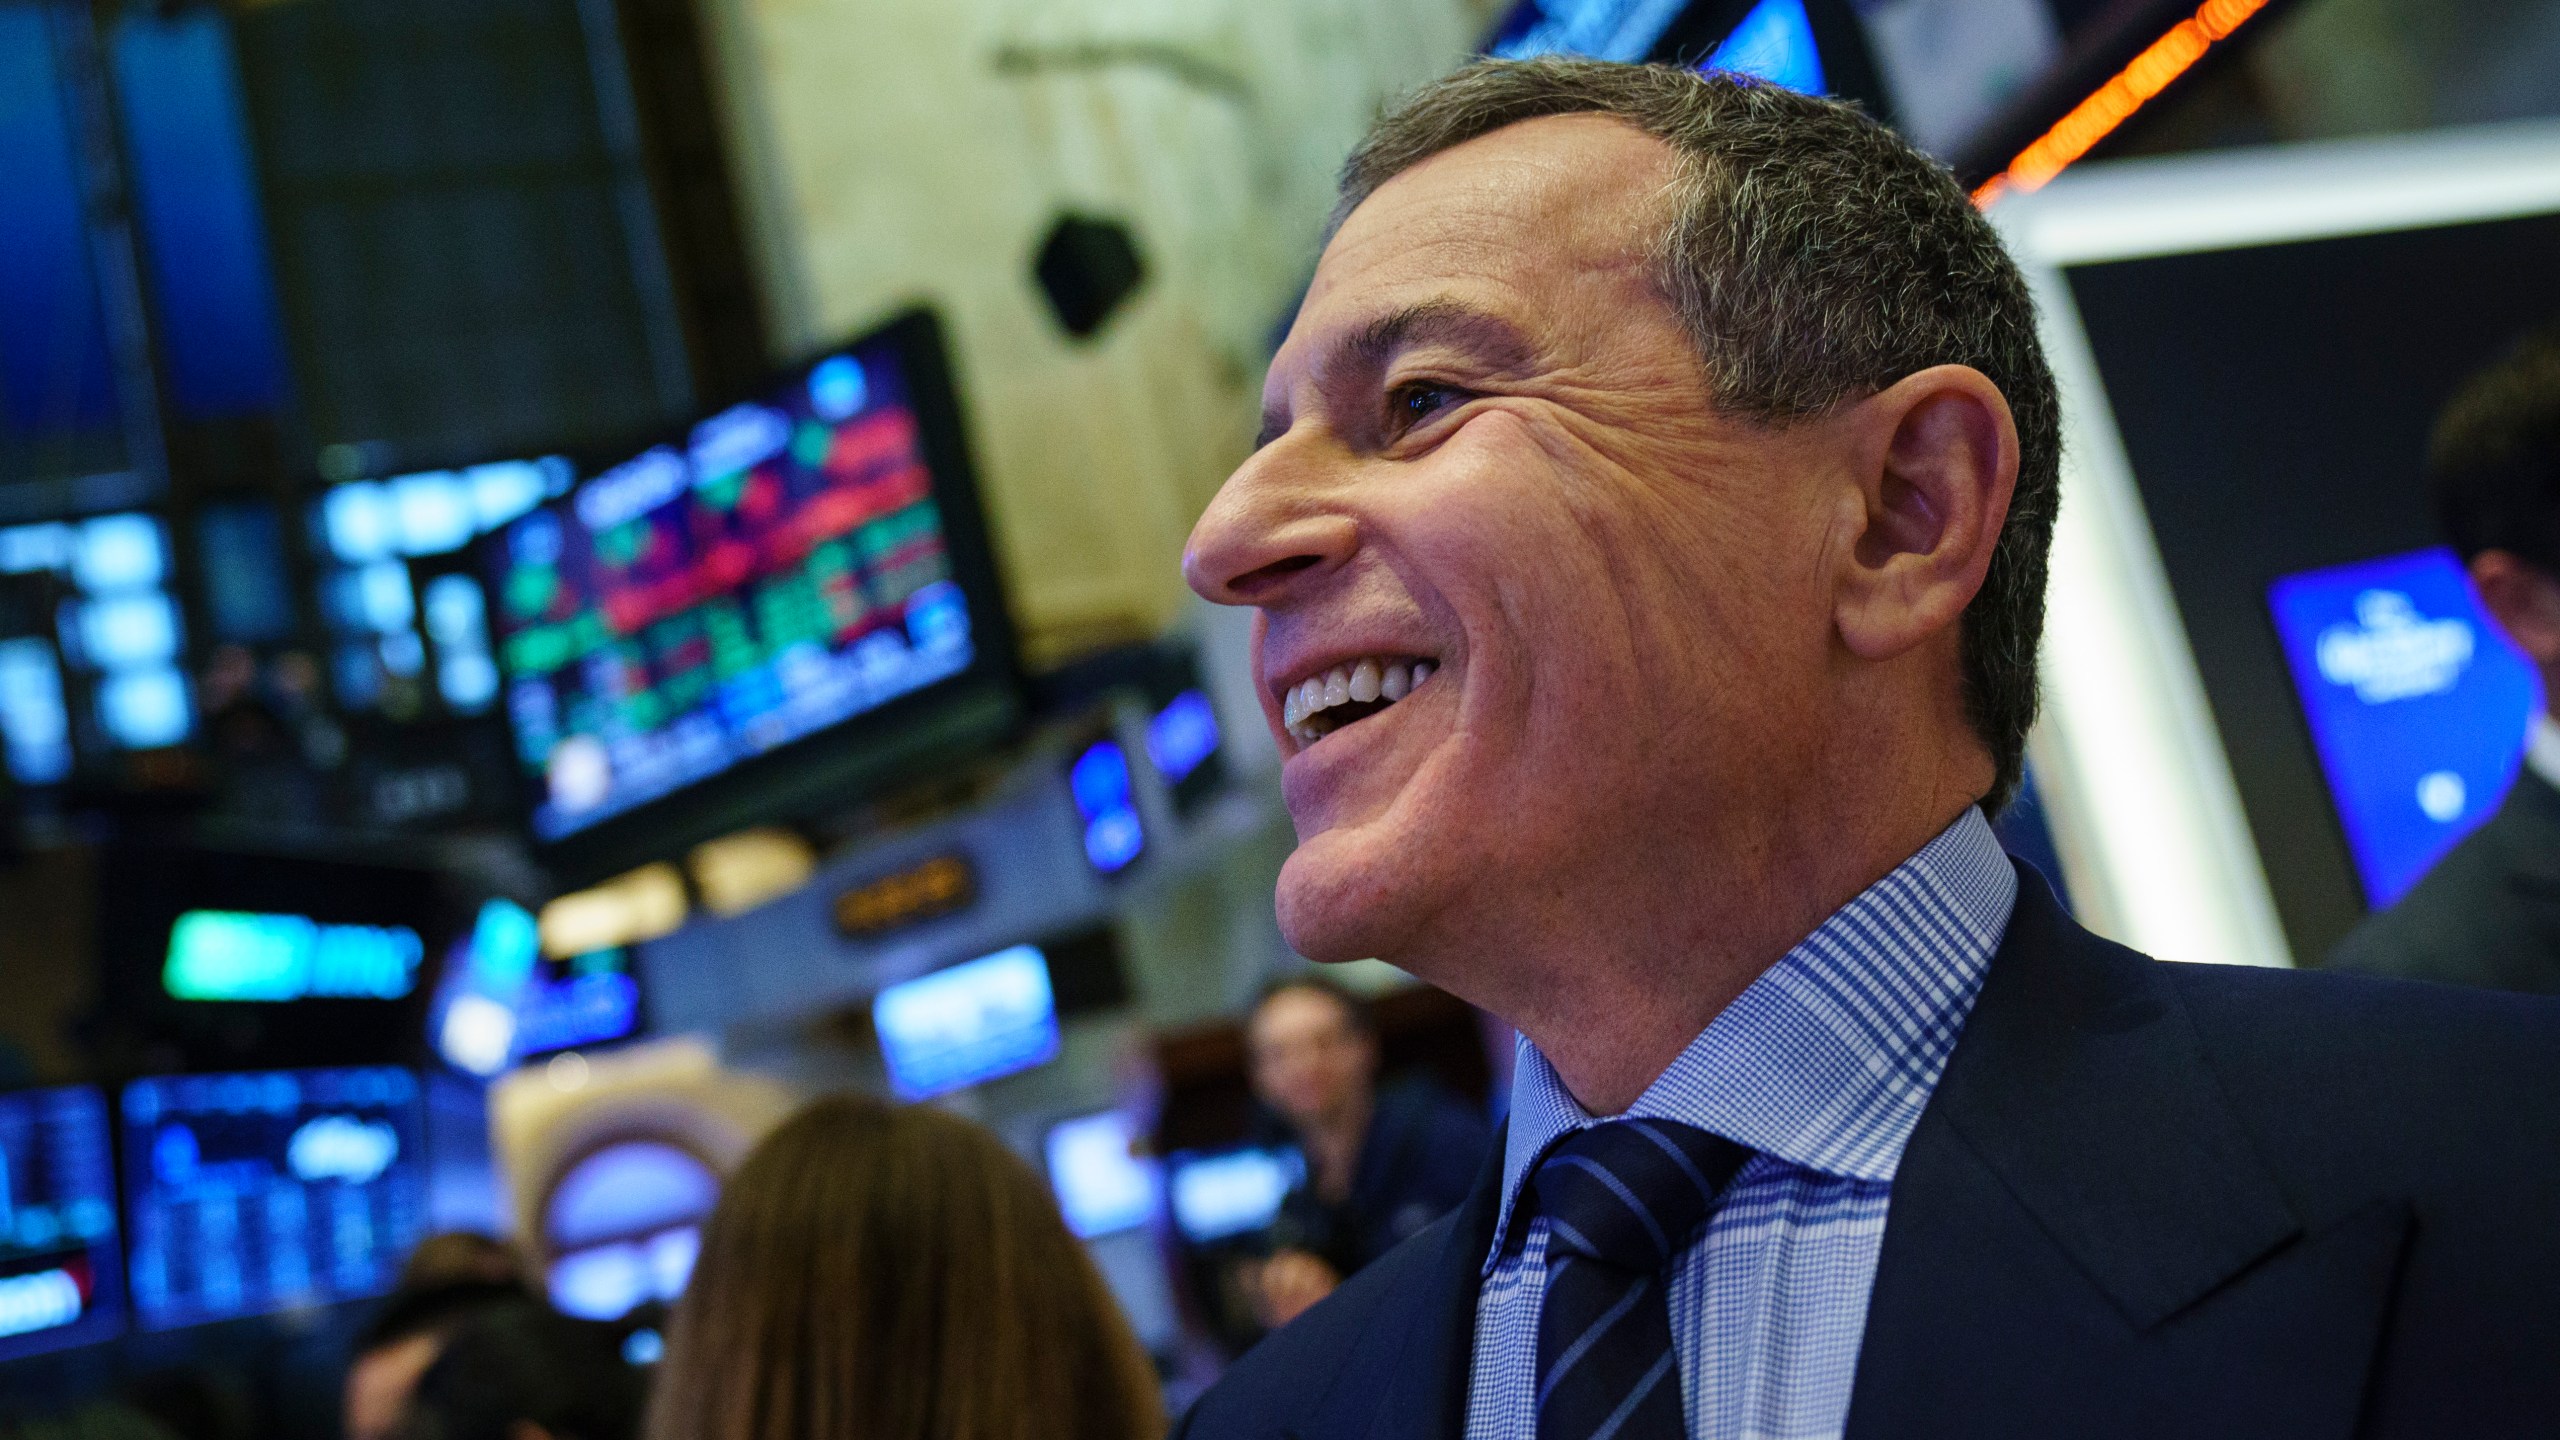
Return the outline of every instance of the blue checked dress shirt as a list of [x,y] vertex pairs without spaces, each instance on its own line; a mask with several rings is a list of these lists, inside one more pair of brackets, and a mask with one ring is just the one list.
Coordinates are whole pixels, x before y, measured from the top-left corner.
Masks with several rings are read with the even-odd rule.
[[[1702,1236],[1673,1260],[1668,1306],[1692,1440],[1788,1440],[1839,1435],[1845,1419],[1896,1166],[1965,1023],[2015,902],[2017,876],[1979,810],[1970,809],[1923,849],[1829,918],[1724,1009],[1625,1113],[1697,1125],[1755,1151],[1724,1192]],[[1498,1239],[1485,1264],[1469,1383],[1468,1440],[1523,1440],[1536,1434],[1535,1368],[1548,1239],[1544,1220],[1532,1218],[1515,1248]],[[1593,1124],[1533,1044],[1518,1049],[1496,1236],[1506,1236],[1536,1162],[1559,1138]]]

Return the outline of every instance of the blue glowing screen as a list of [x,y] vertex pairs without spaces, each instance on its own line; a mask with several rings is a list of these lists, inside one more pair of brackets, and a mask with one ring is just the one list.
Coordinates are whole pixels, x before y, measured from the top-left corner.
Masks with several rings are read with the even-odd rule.
[[1632,62],[1644,60],[1690,0],[1521,0],[1487,44],[1486,53],[1496,58],[1523,59],[1558,53],[1608,60]]
[[123,1328],[124,1304],[117,1235],[112,1143],[104,1095],[86,1086],[0,1094],[0,1361],[110,1338]]
[[1157,1160],[1141,1153],[1140,1137],[1129,1115],[1119,1111],[1108,1111],[1059,1122],[1046,1133],[1043,1149],[1052,1185],[1069,1228],[1082,1239],[1143,1226],[1157,1212],[1163,1193],[1162,1166]]
[[2495,810],[2516,775],[2530,716],[2542,705],[2538,677],[2481,608],[2455,555],[2438,548],[2287,577],[2270,586],[2270,603],[2289,668],[2367,899],[2377,909],[2398,900],[2446,850]]
[[1210,1154],[1177,1156],[1170,1175],[1170,1201],[1177,1228],[1189,1241],[1205,1243],[1265,1229],[1273,1223],[1286,1196],[1305,1176],[1303,1157],[1293,1148],[1246,1148]]
[[129,1221],[130,1282],[135,1309],[144,1328],[159,1329],[380,1295],[426,1229],[422,1114],[418,1083],[405,1069],[374,1067],[152,1078],[136,1081],[123,1092],[123,1138]]
[[1216,751],[1221,739],[1213,708],[1205,694],[1196,689],[1182,692],[1151,718],[1147,726],[1146,745],[1150,761],[1168,785],[1179,785]]
[[[1604,60],[1639,62],[1651,56],[1692,0],[1520,0],[1488,41],[1485,53],[1498,58],[1523,59],[1552,54],[1566,54]],[[1760,0],[1738,22],[1699,68],[1750,75],[1802,93],[1822,94],[1828,82],[1805,0]]]
[[1826,76],[1804,0],[1759,0],[1705,62],[1701,69],[1751,75],[1799,93],[1822,94],[1826,87]]
[[906,1100],[923,1099],[1041,1064],[1056,1057],[1060,1036],[1045,957],[1035,946],[1019,945],[883,989],[874,1000],[873,1019],[894,1092]]
[[1084,826],[1083,839],[1087,857],[1096,870],[1109,876],[1125,869],[1141,855],[1146,840],[1136,805],[1127,755],[1117,741],[1103,740],[1084,748],[1070,768],[1069,779],[1074,801]]

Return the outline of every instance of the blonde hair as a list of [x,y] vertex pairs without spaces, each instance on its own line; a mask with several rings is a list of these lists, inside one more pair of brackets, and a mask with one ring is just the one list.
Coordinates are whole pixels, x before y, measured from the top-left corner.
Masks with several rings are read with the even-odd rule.
[[759,1144],[731,1179],[706,1228],[697,1267],[675,1315],[647,1431],[653,1440],[1155,1440],[1165,1427],[1154,1371],[1086,1252],[1069,1233],[1039,1176],[983,1128],[938,1110],[839,1096],[812,1103]]

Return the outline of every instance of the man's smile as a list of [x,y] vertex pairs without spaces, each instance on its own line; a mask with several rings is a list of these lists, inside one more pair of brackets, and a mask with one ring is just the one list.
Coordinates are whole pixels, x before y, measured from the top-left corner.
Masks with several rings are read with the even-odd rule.
[[1309,672],[1289,683],[1281,692],[1283,728],[1302,750],[1332,732],[1386,710],[1430,679],[1436,667],[1431,659],[1405,656],[1371,656]]

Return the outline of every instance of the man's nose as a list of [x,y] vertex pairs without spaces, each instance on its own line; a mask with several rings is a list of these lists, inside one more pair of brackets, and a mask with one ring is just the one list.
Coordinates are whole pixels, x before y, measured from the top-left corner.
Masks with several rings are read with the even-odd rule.
[[1249,457],[1217,493],[1192,532],[1182,561],[1187,584],[1204,598],[1218,604],[1268,607],[1297,585],[1340,567],[1358,547],[1357,522],[1326,501],[1325,490],[1304,473],[1305,458],[1287,454],[1285,439]]

